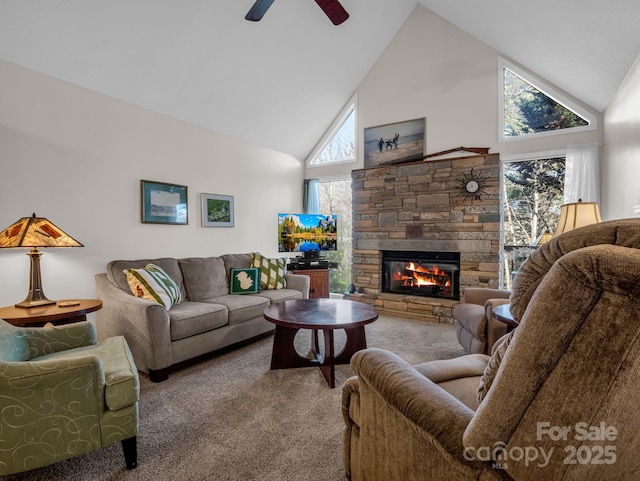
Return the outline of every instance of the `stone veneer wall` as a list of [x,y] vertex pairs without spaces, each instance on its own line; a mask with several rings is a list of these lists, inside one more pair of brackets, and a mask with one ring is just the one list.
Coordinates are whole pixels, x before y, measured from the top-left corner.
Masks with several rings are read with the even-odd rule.
[[[354,170],[352,174],[353,204],[353,255],[352,278],[357,293],[344,297],[375,305],[382,313],[444,323],[453,323],[452,308],[458,301],[424,297],[381,293],[381,250],[430,251],[461,252],[460,287],[498,287],[499,279],[500,203],[500,174],[498,153],[484,156],[477,155],[436,161],[424,161]],[[472,177],[479,181],[481,194],[477,198],[466,195],[465,184]]]

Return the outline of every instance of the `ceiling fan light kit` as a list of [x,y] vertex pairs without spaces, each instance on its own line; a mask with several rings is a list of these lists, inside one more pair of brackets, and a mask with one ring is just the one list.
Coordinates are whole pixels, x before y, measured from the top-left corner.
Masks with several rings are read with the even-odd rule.
[[[316,2],[334,25],[339,25],[346,21],[349,17],[349,15],[338,0],[315,0]],[[260,21],[272,4],[273,4],[274,0],[256,0],[254,4],[244,18],[250,21]]]

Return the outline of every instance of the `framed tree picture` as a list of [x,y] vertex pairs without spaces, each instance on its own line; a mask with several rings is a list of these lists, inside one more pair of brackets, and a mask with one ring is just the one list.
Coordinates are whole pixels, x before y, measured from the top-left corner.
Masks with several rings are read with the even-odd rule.
[[188,224],[188,205],[187,186],[145,180],[141,180],[141,223],[170,224],[184,225]]
[[202,202],[202,227],[234,227],[234,196],[210,194],[203,193],[201,198]]
[[426,117],[371,127],[364,129],[364,167],[367,168],[381,165],[407,162],[421,159],[425,156],[426,148]]

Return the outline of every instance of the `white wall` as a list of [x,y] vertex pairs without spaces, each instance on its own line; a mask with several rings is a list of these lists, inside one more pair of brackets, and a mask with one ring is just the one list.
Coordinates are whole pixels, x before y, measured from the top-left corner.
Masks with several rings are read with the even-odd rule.
[[[363,167],[363,142],[364,128],[422,117],[427,117],[426,150],[428,154],[459,147],[489,147],[491,153],[499,153],[503,156],[564,148],[568,145],[601,141],[601,130],[500,143],[498,141],[498,52],[422,6],[418,5],[358,88],[358,160],[357,164],[345,164],[324,168],[308,168],[305,174],[307,178],[325,175],[334,175]],[[596,114],[593,110],[576,100],[575,102]]]
[[616,218],[639,217],[633,211],[633,206],[640,205],[640,60],[636,62],[605,111],[604,116],[604,159],[602,171],[602,212],[603,218],[612,219]]
[[[45,249],[41,261],[44,292],[51,299],[95,297],[94,273],[103,271],[109,260],[167,256],[205,256],[256,251],[269,255],[277,254],[277,212],[301,210],[303,167],[298,159],[146,110],[5,62],[0,60],[0,230],[33,212],[50,220],[82,243],[85,248]],[[140,220],[140,179],[188,185],[189,226],[142,224]],[[24,249],[0,249],[0,306],[15,304],[27,295],[29,262]],[[235,201],[235,228],[201,228],[200,193],[232,195]]]

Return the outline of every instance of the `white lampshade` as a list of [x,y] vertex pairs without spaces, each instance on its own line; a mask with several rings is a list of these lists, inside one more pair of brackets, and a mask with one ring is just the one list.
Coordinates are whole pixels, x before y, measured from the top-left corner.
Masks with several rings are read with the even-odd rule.
[[554,237],[574,229],[595,223],[601,222],[601,219],[598,204],[594,202],[583,202],[580,200],[575,203],[565,204],[561,206],[561,210],[560,217],[557,228],[554,234]]

